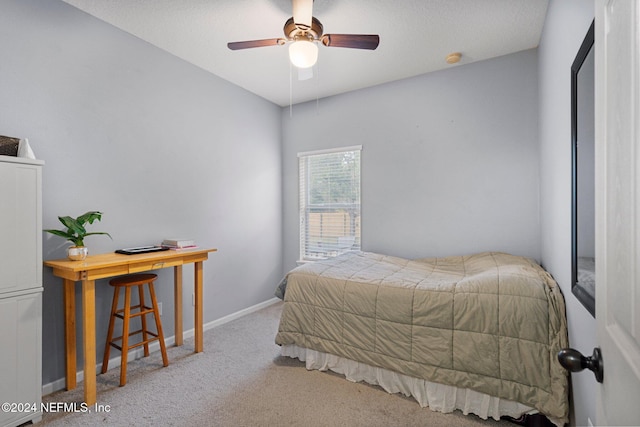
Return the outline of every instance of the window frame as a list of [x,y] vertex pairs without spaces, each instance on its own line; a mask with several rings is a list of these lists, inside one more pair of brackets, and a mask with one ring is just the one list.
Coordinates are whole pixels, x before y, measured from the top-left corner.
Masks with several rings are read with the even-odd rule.
[[[311,262],[331,258],[352,250],[361,250],[361,228],[362,206],[361,200],[362,172],[362,145],[351,146],[302,152],[298,153],[298,184],[299,234],[299,263]],[[333,246],[329,243],[324,252],[318,251],[316,256],[309,256],[310,239],[309,234],[310,218],[309,214],[310,209],[327,213],[335,213],[340,211],[340,206],[345,204],[337,202],[321,208],[311,206],[309,202],[309,195],[312,187],[308,181],[308,163],[302,164],[313,156],[332,154],[350,153],[348,152],[358,152],[358,172],[356,193],[357,200],[350,209],[349,227],[351,232],[347,235],[335,237],[336,242]],[[328,227],[326,231],[335,231]]]

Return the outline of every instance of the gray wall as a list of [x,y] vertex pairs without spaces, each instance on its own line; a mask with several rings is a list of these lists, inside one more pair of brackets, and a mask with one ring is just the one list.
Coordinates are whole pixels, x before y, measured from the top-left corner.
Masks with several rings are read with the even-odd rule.
[[[89,227],[94,231],[109,231],[114,240],[94,235],[85,242],[93,253],[110,252],[118,248],[157,243],[168,237],[193,237],[200,246],[220,249],[204,263],[205,287],[204,318],[206,323],[269,299],[282,275],[280,108],[233,85],[59,1],[3,0],[0,10],[0,134],[28,137],[37,156],[46,162],[43,173],[43,227],[58,228],[57,215],[78,215],[88,210],[104,211],[103,221]],[[44,279],[43,360],[43,384],[64,378],[63,311],[61,281],[45,269]],[[174,335],[173,317],[172,269],[160,270],[156,289],[163,306],[163,324],[166,336]],[[112,291],[104,280],[97,283],[98,362],[101,361]],[[192,290],[193,266],[184,267],[184,302],[185,328],[193,328]],[[64,258],[66,245],[61,238],[44,233],[44,259]]]
[[[539,49],[540,125],[542,264],[554,277],[561,287],[565,297],[570,345],[589,355],[596,344],[596,321],[571,293],[571,143],[570,68],[587,31],[594,17],[594,2],[590,0],[551,0]],[[597,384],[592,374],[572,374],[572,387],[574,410],[573,425],[586,426],[588,417],[595,422],[595,403]]]
[[537,50],[523,52],[449,69],[342,95],[294,106],[291,117],[288,109],[283,110],[284,268],[292,268],[298,258],[298,233],[297,152],[310,150],[362,144],[362,248],[366,251],[375,251],[409,258],[454,255],[490,250],[504,251],[540,259],[539,199]]

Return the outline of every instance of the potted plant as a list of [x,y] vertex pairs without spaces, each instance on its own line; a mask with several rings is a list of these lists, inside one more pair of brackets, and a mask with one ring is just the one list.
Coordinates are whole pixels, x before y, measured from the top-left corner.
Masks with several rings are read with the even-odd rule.
[[64,238],[73,243],[73,246],[68,248],[68,258],[72,260],[84,260],[88,253],[88,249],[84,245],[84,238],[90,235],[104,234],[112,238],[107,232],[87,232],[85,226],[87,223],[91,224],[95,221],[101,221],[102,212],[96,211],[89,211],[80,216],[73,218],[69,216],[58,217],[59,221],[66,227],[66,230],[45,229],[45,231]]

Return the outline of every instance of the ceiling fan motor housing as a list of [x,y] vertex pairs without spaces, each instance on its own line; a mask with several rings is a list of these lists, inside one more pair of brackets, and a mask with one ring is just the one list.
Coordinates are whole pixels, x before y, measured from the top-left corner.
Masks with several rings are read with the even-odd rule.
[[305,25],[296,24],[293,19],[293,16],[286,21],[283,31],[286,37],[290,40],[294,40],[297,38],[309,38],[313,40],[318,40],[322,36],[323,32],[323,26],[319,20],[312,16],[312,23],[310,28]]

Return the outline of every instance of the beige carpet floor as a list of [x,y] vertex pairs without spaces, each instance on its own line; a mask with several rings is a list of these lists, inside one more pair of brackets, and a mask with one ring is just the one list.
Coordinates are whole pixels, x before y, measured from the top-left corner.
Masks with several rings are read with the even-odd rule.
[[[333,426],[439,426],[456,427],[477,426],[514,427],[507,421],[483,420],[473,415],[465,416],[459,411],[449,414],[441,414],[419,406],[413,399],[399,394],[389,394],[379,387],[349,382],[341,375],[329,372],[307,371],[303,363],[295,359],[279,356],[279,347],[273,343],[283,303],[277,303],[261,310],[204,332],[204,353],[193,354],[193,339],[185,340],[185,346],[168,348],[170,365],[163,369],[159,352],[129,363],[127,386],[119,387],[119,366],[115,366],[105,374],[97,377],[98,403],[104,410],[97,411],[91,406],[88,412],[70,412],[44,413],[42,426]],[[44,397],[43,401],[59,404],[81,402],[83,390],[81,382],[76,390],[53,393]]]

